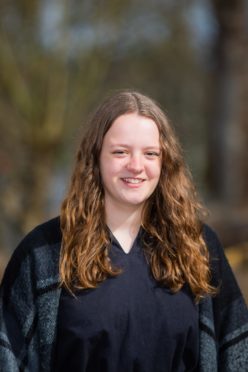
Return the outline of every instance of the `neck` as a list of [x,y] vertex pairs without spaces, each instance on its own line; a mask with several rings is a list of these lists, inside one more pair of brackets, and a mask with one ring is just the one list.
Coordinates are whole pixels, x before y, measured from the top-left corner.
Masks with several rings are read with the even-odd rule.
[[111,204],[105,199],[105,210],[106,222],[112,233],[122,230],[123,231],[128,231],[132,235],[136,235],[139,229],[141,223],[141,219],[142,209],[143,205],[139,206],[120,206]]

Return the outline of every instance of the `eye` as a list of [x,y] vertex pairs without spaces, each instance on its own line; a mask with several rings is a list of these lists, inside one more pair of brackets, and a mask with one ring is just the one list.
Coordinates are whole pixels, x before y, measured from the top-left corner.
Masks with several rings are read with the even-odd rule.
[[123,156],[127,154],[127,151],[126,150],[118,149],[113,151],[112,150],[112,154],[116,155],[117,156]]
[[148,151],[145,153],[147,157],[151,158],[155,158],[160,156],[160,153],[155,151]]

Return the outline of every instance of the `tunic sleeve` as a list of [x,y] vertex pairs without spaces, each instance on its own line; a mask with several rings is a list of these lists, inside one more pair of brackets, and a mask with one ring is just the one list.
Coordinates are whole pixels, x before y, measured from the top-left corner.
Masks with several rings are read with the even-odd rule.
[[26,352],[31,336],[31,331],[34,326],[35,320],[35,316],[33,300],[34,296],[32,285],[32,278],[31,261],[28,252],[30,242],[29,238],[25,238],[15,251],[8,264],[1,284],[0,301],[0,371],[6,372],[9,371],[13,372],[21,370],[23,361],[25,361]]
[[[220,242],[216,235],[209,227],[205,227],[204,235],[209,249],[212,277],[212,284],[218,288],[218,294],[211,299],[207,298],[201,303],[201,321],[200,325],[202,336],[201,354],[212,349],[213,352],[216,356],[215,361],[215,365],[212,365],[211,371],[232,372],[230,371],[248,372],[248,312],[246,304],[240,290],[230,266],[226,258]],[[207,366],[214,362],[208,363],[207,359],[212,357],[207,353],[202,357],[202,366],[201,371],[210,371]]]
[[5,271],[0,290],[0,372],[14,372],[19,371],[38,372],[49,372],[50,368],[53,344],[56,330],[56,320],[58,304],[60,292],[58,288],[58,264],[61,239],[58,219],[55,219],[37,227],[23,239],[13,254]]

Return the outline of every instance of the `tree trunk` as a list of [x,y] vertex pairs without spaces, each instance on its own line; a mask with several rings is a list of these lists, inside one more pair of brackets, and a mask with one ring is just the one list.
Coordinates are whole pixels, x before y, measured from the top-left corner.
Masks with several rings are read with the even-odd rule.
[[213,7],[218,24],[218,35],[213,50],[213,71],[211,93],[211,118],[209,126],[209,166],[208,179],[212,196],[226,205],[234,206],[239,208],[247,205],[248,199],[248,87],[248,52],[247,3],[243,0],[212,0]]

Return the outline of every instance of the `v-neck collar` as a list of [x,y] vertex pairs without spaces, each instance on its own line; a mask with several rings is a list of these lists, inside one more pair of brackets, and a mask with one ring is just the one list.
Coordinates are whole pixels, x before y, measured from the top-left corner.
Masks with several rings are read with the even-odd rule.
[[124,255],[129,256],[131,253],[132,255],[135,250],[136,252],[136,247],[140,244],[138,244],[143,233],[143,228],[140,226],[139,230],[137,234],[129,251],[130,252],[125,252],[125,251],[122,246],[118,240],[112,232],[108,226],[107,226],[109,233],[111,243],[113,246],[113,244],[117,246],[121,251]]

